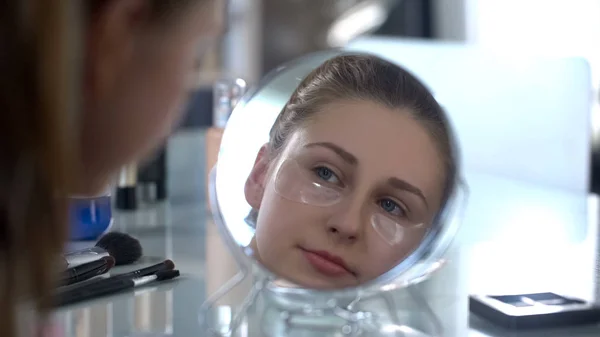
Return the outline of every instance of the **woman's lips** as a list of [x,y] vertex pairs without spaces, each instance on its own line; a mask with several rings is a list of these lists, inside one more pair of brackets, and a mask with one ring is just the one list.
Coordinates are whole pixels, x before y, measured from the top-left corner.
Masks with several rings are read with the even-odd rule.
[[323,274],[330,277],[340,277],[349,275],[353,276],[355,274],[349,270],[345,263],[341,258],[331,254],[325,251],[310,251],[305,249],[301,249],[304,256],[314,269]]

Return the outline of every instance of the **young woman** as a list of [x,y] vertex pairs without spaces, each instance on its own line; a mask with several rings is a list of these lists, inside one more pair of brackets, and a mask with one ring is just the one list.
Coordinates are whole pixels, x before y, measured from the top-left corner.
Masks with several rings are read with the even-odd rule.
[[258,260],[275,274],[305,287],[322,288],[340,288],[352,286],[374,279],[396,265],[416,248],[447,203],[456,185],[456,161],[454,140],[444,112],[432,95],[419,81],[405,70],[384,60],[368,55],[342,55],[326,61],[303,80],[279,115],[270,133],[270,141],[261,148],[245,186],[246,199],[252,208],[256,230],[251,246]]
[[67,228],[65,200],[69,194],[95,194],[105,189],[108,181],[122,165],[139,159],[152,151],[169,133],[179,116],[189,88],[189,81],[197,57],[221,31],[222,0],[7,0],[0,4],[0,284],[0,336],[31,335],[30,320],[19,326],[26,313],[45,314],[51,305],[44,300],[55,284],[56,261],[63,248]]

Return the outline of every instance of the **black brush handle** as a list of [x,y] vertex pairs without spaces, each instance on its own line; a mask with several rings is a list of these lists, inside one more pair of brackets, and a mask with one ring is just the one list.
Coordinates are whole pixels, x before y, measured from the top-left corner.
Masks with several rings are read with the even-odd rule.
[[134,288],[135,283],[132,279],[124,278],[116,278],[112,277],[109,278],[90,283],[80,287],[74,288],[69,288],[63,291],[59,291],[55,296],[54,304],[58,306],[62,306],[71,304],[82,301],[90,300],[102,296],[112,294]]
[[[167,199],[167,150],[164,146],[157,154],[154,158],[139,169],[138,174],[138,183],[142,184],[147,194],[145,197],[147,202],[160,201]],[[155,187],[155,192],[151,195],[151,187]]]
[[130,278],[131,279],[155,274],[159,272],[164,271],[171,270],[174,264],[169,260],[163,262],[144,268],[133,271],[128,273],[120,274],[115,275],[114,277]]

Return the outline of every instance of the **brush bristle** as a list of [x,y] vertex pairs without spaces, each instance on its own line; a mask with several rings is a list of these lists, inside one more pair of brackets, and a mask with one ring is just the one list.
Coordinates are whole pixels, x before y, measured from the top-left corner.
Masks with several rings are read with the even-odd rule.
[[119,232],[109,232],[100,238],[96,244],[96,246],[104,249],[115,259],[115,265],[124,265],[131,264],[140,259],[143,253],[140,242],[136,239],[127,234]]

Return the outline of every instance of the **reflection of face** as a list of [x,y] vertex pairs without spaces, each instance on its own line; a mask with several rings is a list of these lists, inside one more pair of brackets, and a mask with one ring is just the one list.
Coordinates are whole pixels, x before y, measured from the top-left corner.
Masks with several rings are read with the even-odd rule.
[[[319,111],[310,122],[291,135],[285,148],[278,157],[269,162],[264,150],[260,153],[251,175],[265,177],[256,181],[262,188],[260,198],[253,198],[246,186],[246,196],[252,207],[258,209],[256,237],[252,244],[261,262],[276,274],[306,287],[325,288],[338,288],[355,285],[374,279],[397,264],[418,246],[439,207],[443,185],[443,165],[434,143],[427,131],[407,113],[392,110],[374,103],[362,101],[332,104]],[[282,187],[278,173],[281,166],[292,163],[299,179],[288,179],[291,183],[307,177],[316,183],[339,193],[325,194],[318,191],[294,193],[290,189],[303,184],[290,183]],[[377,217],[385,219],[384,224],[421,224],[404,228],[401,240],[391,244],[377,228]],[[330,200],[335,202],[318,204],[314,200]]]

